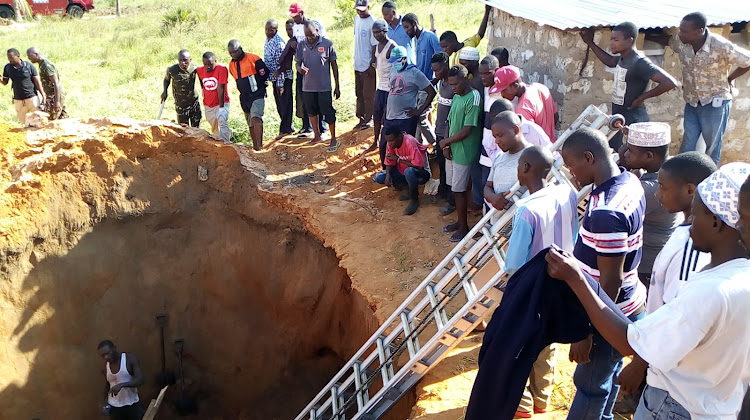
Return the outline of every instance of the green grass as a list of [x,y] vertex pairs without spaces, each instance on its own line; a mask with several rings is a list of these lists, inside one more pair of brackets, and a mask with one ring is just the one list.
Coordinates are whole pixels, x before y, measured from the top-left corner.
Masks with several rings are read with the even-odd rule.
[[[237,0],[194,2],[183,0],[122,0],[122,17],[114,17],[114,0],[95,1],[98,11],[79,20],[50,17],[19,27],[0,27],[0,44],[7,48],[16,47],[23,53],[32,45],[39,47],[44,55],[57,65],[67,97],[67,111],[72,117],[125,116],[140,119],[155,119],[159,108],[163,77],[166,67],[176,62],[176,53],[183,48],[189,49],[198,63],[203,52],[210,50],[216,53],[219,62],[225,64],[230,60],[225,47],[229,39],[239,38],[245,50],[263,56],[264,26],[266,19],[275,18],[282,24],[287,18],[288,1]],[[352,25],[335,24],[337,17],[347,8],[341,5],[349,0],[324,0],[319,2],[305,1],[307,15],[323,22],[338,52],[341,81],[341,99],[336,102],[339,121],[345,121],[353,117],[355,100],[352,64]],[[439,0],[431,2],[421,0],[402,4],[401,14],[415,12],[425,26],[429,26],[429,13],[433,13],[438,31],[452,29],[461,37],[468,37],[476,31],[483,12],[483,4],[470,0]],[[244,131],[237,133],[241,138],[248,138],[234,82],[230,81],[229,88],[232,104],[230,122],[234,128]],[[271,96],[266,100],[265,135],[273,137],[278,129],[279,119]],[[16,121],[9,87],[4,87],[8,100],[0,100],[0,119]],[[171,93],[163,115],[175,119]],[[379,19],[381,2],[373,6],[373,15]],[[486,40],[479,49],[486,48]]]

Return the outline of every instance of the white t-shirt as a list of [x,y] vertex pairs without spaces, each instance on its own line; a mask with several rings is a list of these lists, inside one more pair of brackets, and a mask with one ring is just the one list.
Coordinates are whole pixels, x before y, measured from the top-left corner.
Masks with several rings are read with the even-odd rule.
[[520,114],[519,116],[522,122],[522,132],[526,141],[531,144],[549,148],[552,144],[549,137],[539,125],[532,121],[528,120]]
[[736,420],[750,378],[750,260],[742,258],[732,260],[716,267],[693,274],[674,299],[644,318],[628,326],[627,337],[629,343],[636,353],[649,363],[647,382],[650,386],[664,390],[690,413],[692,420]]
[[354,49],[353,53],[354,63],[354,71],[363,72],[369,69],[371,65],[373,47],[378,44],[372,33],[372,27],[374,23],[374,19],[371,15],[363,19],[357,14],[354,19]]
[[[293,26],[293,36],[299,44],[305,40],[304,24],[296,24],[296,22]],[[328,37],[324,27],[320,21],[316,19],[307,19],[314,23],[317,27],[319,32],[319,36],[324,37]]]
[[[482,146],[487,154],[487,157],[480,153],[479,162],[482,166],[491,167],[495,157],[500,151],[499,147],[496,144],[491,129],[483,128]],[[489,95],[489,87],[484,87],[484,112],[485,118],[489,118],[489,112],[492,105],[496,100],[502,97],[501,95]],[[485,124],[485,126],[491,125],[491,121],[489,124]]]
[[[487,180],[493,183],[493,189],[496,194],[509,191],[518,180],[517,175],[518,162],[523,151],[523,149],[513,154],[506,152],[497,154],[494,160]],[[492,217],[491,222],[494,224],[500,216]],[[531,145],[527,144],[524,149]]]
[[675,298],[682,287],[710,262],[710,254],[697,251],[692,248],[693,243],[690,237],[690,223],[677,226],[654,261],[653,269],[646,304],[647,313],[652,313],[662,306]]

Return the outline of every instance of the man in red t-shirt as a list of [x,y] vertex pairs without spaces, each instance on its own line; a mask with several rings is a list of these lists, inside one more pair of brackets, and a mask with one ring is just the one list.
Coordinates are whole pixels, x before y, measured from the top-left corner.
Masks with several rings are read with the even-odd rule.
[[228,124],[229,110],[229,97],[227,89],[228,77],[228,67],[216,63],[216,58],[214,53],[209,51],[203,54],[202,59],[204,66],[197,68],[197,73],[202,87],[203,95],[203,102],[205,109],[205,116],[212,128],[212,134],[222,140],[226,143],[230,143],[231,133],[231,129]]
[[558,110],[549,90],[544,84],[538,83],[525,84],[521,78],[519,67],[509,65],[499,68],[495,73],[495,85],[489,89],[490,96],[499,93],[506,99],[512,101],[518,96],[518,102],[515,109],[516,113],[540,126],[553,143],[557,139],[555,130],[559,120]]
[[386,127],[384,133],[387,144],[384,162],[386,169],[375,174],[374,178],[375,182],[388,186],[396,184],[408,184],[408,194],[400,196],[399,200],[403,201],[410,200],[403,214],[410,215],[415,213],[419,206],[419,185],[425,184],[431,177],[429,166],[426,155],[427,146],[420,143],[411,135],[401,131],[397,126]]

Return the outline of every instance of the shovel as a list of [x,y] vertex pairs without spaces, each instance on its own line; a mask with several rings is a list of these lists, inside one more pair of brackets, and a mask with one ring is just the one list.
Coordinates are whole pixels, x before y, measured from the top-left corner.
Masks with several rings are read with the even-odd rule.
[[165,103],[164,99],[161,103],[159,111],[156,119],[159,120],[160,120],[164,109]]
[[181,394],[176,406],[179,416],[185,416],[198,413],[198,409],[197,404],[194,398],[185,392],[185,381],[183,365],[183,358],[182,358],[184,343],[184,339],[179,339],[174,341],[176,351],[178,355],[179,367],[181,383]]
[[156,316],[157,325],[160,329],[161,343],[161,372],[158,373],[156,377],[156,382],[159,387],[162,388],[166,386],[173,385],[177,382],[174,373],[166,370],[165,355],[165,348],[164,329],[167,319],[167,314],[160,314]]

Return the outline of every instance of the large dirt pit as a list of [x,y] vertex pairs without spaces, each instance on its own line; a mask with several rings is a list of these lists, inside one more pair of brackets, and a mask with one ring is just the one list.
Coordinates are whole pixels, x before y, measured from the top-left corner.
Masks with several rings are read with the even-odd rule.
[[[258,194],[258,180],[247,167],[253,163],[238,149],[213,142],[201,131],[172,126],[158,127],[127,121],[96,120],[85,123],[67,121],[29,133],[8,131],[0,161],[0,265],[0,420],[38,419],[44,420],[101,418],[98,411],[104,393],[103,362],[95,348],[100,339],[113,339],[119,350],[139,355],[147,381],[139,390],[144,407],[158,393],[155,377],[161,368],[160,338],[155,315],[168,314],[166,329],[167,369],[177,371],[173,340],[184,339],[184,365],[187,392],[199,400],[200,419],[292,419],[378,326],[373,304],[356,291],[334,252],[305,230],[300,220],[268,205]],[[174,402],[180,397],[179,385],[171,387],[157,419],[177,418]],[[388,415],[401,420],[409,416],[408,401]],[[207,171],[208,180],[199,180],[199,166]]]

